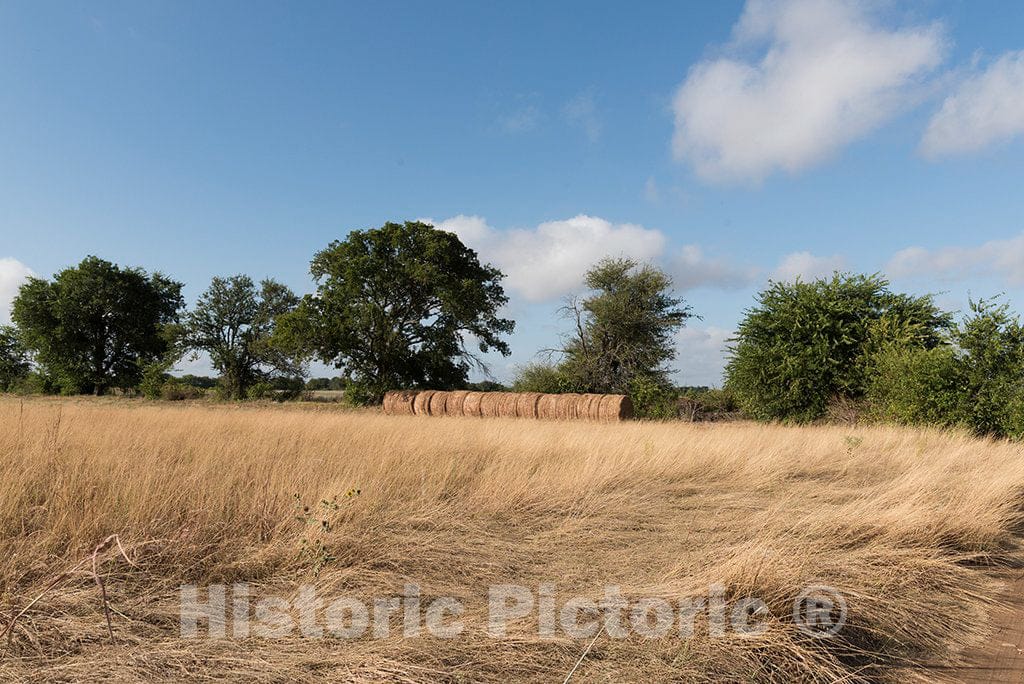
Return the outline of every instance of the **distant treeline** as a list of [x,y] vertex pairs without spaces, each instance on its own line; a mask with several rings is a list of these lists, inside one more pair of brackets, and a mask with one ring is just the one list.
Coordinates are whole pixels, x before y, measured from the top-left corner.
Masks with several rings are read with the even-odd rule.
[[[501,316],[508,301],[501,283],[505,277],[452,234],[417,221],[352,232],[314,255],[310,265],[316,291],[301,298],[276,280],[255,281],[247,275],[215,277],[190,310],[183,305],[182,284],[160,273],[122,267],[92,256],[48,279],[30,277],[13,300],[13,326],[0,328],[0,390],[63,394],[119,392],[157,398],[282,399],[310,397],[312,392],[336,391],[352,404],[375,403],[390,389],[509,390],[497,381],[468,382],[472,370],[491,377],[481,355],[493,351],[507,356],[514,322]],[[729,344],[723,389],[675,386],[672,382],[679,330],[696,314],[673,290],[672,279],[657,267],[620,257],[597,262],[585,275],[585,293],[568,299],[559,310],[568,331],[533,362],[516,369],[510,388],[515,391],[629,394],[640,417],[696,420],[744,416],[765,421],[882,420],[967,428],[981,434],[1018,437],[1024,433],[1024,331],[1007,305],[996,300],[975,300],[962,320],[936,306],[933,297],[894,293],[881,275],[839,274],[807,282],[770,282],[746,312]],[[170,374],[180,359],[207,355],[217,378]],[[340,370],[339,376],[305,379],[308,362],[315,360]]]

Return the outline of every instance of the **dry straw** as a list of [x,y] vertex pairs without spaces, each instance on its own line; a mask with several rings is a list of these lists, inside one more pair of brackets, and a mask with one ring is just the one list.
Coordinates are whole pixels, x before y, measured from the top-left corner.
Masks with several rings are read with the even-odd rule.
[[429,415],[434,416],[442,416],[446,415],[446,403],[449,396],[449,392],[443,391],[437,391],[430,397],[429,408]]
[[482,417],[481,404],[484,393],[470,391],[466,396],[463,403],[463,415],[470,417]]
[[537,417],[543,419],[553,419],[557,418],[557,402],[559,395],[551,394],[542,394],[537,403]]
[[419,391],[388,391],[381,402],[385,415],[412,415],[526,418],[539,419],[609,421],[627,420],[633,417],[633,407],[629,397],[622,395],[581,394],[570,393],[558,394],[496,392],[446,391],[425,390]]
[[538,418],[538,403],[543,394],[534,392],[526,392],[524,393],[517,393],[516,397],[515,416],[523,418]]
[[413,403],[418,392],[406,390],[400,390],[396,391],[390,391],[385,394],[383,405],[384,413],[391,415],[412,415],[414,412],[413,407]]
[[468,391],[462,390],[457,390],[448,393],[448,397],[445,408],[446,415],[451,416],[462,416],[464,403],[469,393]]
[[414,413],[417,415],[429,415],[429,408],[430,400],[435,391],[431,390],[427,390],[417,393],[414,402]]
[[494,392],[484,392],[480,404],[480,409],[482,417],[500,417],[501,413],[500,404],[504,393]]

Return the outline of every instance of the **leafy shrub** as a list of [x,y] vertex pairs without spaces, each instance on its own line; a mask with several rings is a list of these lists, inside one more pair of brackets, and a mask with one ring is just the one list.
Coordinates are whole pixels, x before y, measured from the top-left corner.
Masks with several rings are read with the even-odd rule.
[[877,352],[873,364],[874,374],[868,393],[872,413],[881,418],[906,423],[967,427],[980,435],[1024,437],[1024,388],[1021,383],[1024,373],[1024,329],[1005,304],[997,306],[992,300],[971,303],[971,315],[950,333],[950,345],[928,350],[912,349],[895,345]]
[[178,380],[172,379],[165,382],[161,387],[160,398],[166,401],[177,401],[197,399],[203,397],[205,393],[202,389],[184,383]]
[[554,394],[577,391],[579,390],[562,368],[551,364],[543,363],[532,363],[517,368],[511,390],[518,392],[537,392]]
[[873,365],[874,372],[867,394],[870,414],[874,417],[906,424],[925,424],[952,426],[963,423],[966,397],[963,373],[954,349],[948,346],[929,349],[890,348],[877,353]]
[[161,361],[144,365],[142,372],[142,378],[139,385],[139,389],[143,396],[149,399],[158,399],[162,398],[163,388],[166,383],[172,379],[168,372],[171,364]]
[[952,324],[949,315],[937,310],[930,296],[917,297],[890,292],[887,281],[879,276],[836,274],[830,279],[788,283],[774,282],[757,296],[757,304],[746,312],[739,326],[726,369],[726,387],[734,392],[743,411],[756,419],[805,422],[823,416],[834,397],[857,399],[865,394],[868,377],[868,365],[874,349],[893,337],[910,347],[929,348],[942,344],[942,332]]
[[630,397],[637,417],[658,420],[674,419],[679,417],[678,394],[676,390],[661,382],[659,378],[646,375],[640,375],[633,378],[630,384]]
[[264,399],[271,395],[274,389],[271,383],[264,381],[259,381],[250,386],[247,391],[247,398],[250,400],[259,400]]

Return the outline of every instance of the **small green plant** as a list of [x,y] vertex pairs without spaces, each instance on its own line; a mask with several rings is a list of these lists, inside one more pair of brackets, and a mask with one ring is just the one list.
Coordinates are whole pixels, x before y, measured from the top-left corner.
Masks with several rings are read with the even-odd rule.
[[852,455],[855,450],[863,444],[863,437],[848,435],[844,437],[844,442],[846,449],[848,455]]
[[[333,518],[341,506],[338,494],[329,499],[322,499],[314,506],[305,505],[299,493],[294,495],[294,504],[297,512],[294,518],[308,528],[314,528],[314,539],[310,540],[308,535],[303,537],[300,543],[299,558],[309,562],[312,575],[317,578],[324,567],[337,559],[325,542],[324,536],[333,530]],[[343,494],[343,499],[349,499],[359,495],[361,490],[353,487]]]

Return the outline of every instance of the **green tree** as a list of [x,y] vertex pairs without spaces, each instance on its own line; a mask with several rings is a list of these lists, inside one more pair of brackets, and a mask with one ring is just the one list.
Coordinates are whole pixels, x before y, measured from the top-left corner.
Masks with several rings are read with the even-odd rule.
[[182,305],[181,284],[156,273],[149,275],[143,269],[121,267],[90,255],[77,266],[61,270],[52,281],[33,277],[22,285],[14,301],[12,317],[19,328],[26,346],[34,353],[36,362],[56,379],[65,393],[103,393],[110,387],[131,388],[138,384],[144,366],[166,354],[170,345],[165,328],[177,321]]
[[956,330],[954,336],[969,400],[966,404],[968,424],[979,434],[1020,437],[1024,434],[1024,343],[1024,330],[1018,317],[1010,311],[1008,303],[999,304],[992,300],[970,301],[971,314]]
[[932,296],[914,296],[890,292],[887,280],[877,275],[836,274],[831,278],[805,282],[773,282],[757,296],[757,304],[746,311],[733,340],[726,369],[726,387],[733,391],[744,412],[758,419],[806,421],[822,417],[831,398],[861,399],[866,392],[872,356],[889,341],[899,340],[904,347],[929,349],[941,345],[953,319],[934,305]]
[[585,284],[591,292],[588,296],[572,298],[562,311],[573,323],[573,332],[565,338],[561,349],[555,350],[561,357],[558,369],[578,391],[618,393],[630,393],[632,387],[643,378],[643,386],[669,387],[669,363],[676,357],[674,335],[694,315],[682,299],[672,295],[672,279],[664,272],[650,265],[641,265],[630,258],[602,260],[586,274]]
[[299,301],[289,288],[272,280],[263,280],[258,289],[251,278],[244,274],[226,278],[215,277],[208,288],[200,297],[194,309],[185,316],[183,345],[188,351],[208,353],[213,366],[220,374],[226,395],[238,399],[246,398],[250,387],[257,383],[268,381],[277,376],[298,376],[302,374],[301,364],[291,355],[271,343],[277,317],[294,310]]
[[0,391],[9,391],[13,389],[29,375],[30,367],[28,351],[21,342],[15,328],[11,326],[0,326]]
[[350,399],[359,402],[378,401],[388,389],[410,387],[451,388],[465,384],[472,364],[487,370],[471,346],[484,353],[493,349],[506,356],[510,350],[501,336],[513,332],[515,322],[500,317],[498,311],[508,301],[500,284],[504,274],[492,266],[480,264],[476,253],[461,243],[457,236],[420,222],[386,223],[382,228],[355,231],[313,256],[310,270],[317,283],[317,293],[305,297],[296,311],[281,318],[278,344],[344,369]]

